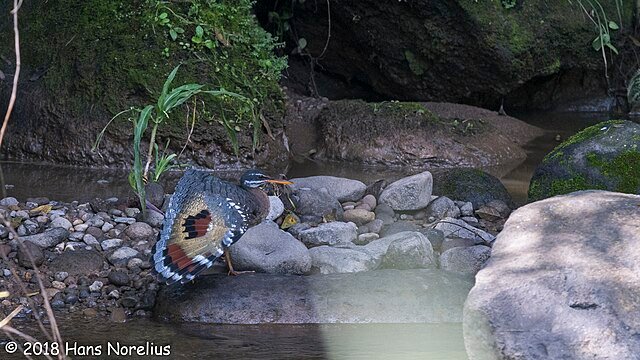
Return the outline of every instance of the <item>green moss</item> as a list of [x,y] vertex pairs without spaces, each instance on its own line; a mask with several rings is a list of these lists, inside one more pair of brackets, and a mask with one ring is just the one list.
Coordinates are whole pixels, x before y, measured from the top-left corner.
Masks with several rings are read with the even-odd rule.
[[[21,30],[23,63],[25,70],[46,69],[46,73],[38,82],[44,91],[44,100],[52,103],[49,107],[58,117],[70,121],[96,121],[103,124],[114,114],[129,107],[146,104],[156,98],[167,75],[176,64],[184,63],[173,84],[195,82],[205,84],[209,89],[223,88],[252,99],[258,112],[268,103],[282,97],[278,83],[281,71],[287,66],[285,58],[275,56],[276,40],[259,26],[253,14],[252,0],[194,0],[175,2],[163,2],[155,0],[122,1],[108,0],[89,0],[81,1],[61,0],[25,2],[20,14],[29,19]],[[201,113],[200,119],[209,119],[215,122],[223,116],[245,130],[253,116],[251,108],[232,99],[201,99],[207,104],[198,108]],[[11,32],[1,32],[0,44],[4,46],[11,44],[12,36]],[[204,29],[202,38],[198,43],[194,39],[197,25]],[[157,16],[166,12],[169,23],[160,23]],[[169,31],[176,28],[184,30],[174,39]],[[184,118],[176,115],[176,123],[183,124]]]
[[546,155],[543,161],[547,162],[560,156],[562,156],[563,152],[562,150],[569,146],[573,144],[582,142],[589,139],[593,138],[606,132],[609,127],[614,125],[623,123],[623,120],[609,120],[586,128],[581,131],[570,137],[555,148],[553,151]]
[[405,50],[404,53],[405,59],[407,60],[410,69],[415,75],[420,76],[424,74],[424,69],[422,64],[417,58],[414,54],[414,53],[408,50]]
[[379,116],[383,117],[408,119],[409,118],[417,118],[427,122],[438,122],[439,118],[427,109],[420,103],[414,102],[384,101],[386,102],[374,103],[366,103],[370,111]]
[[607,159],[596,153],[592,152],[586,155],[587,162],[590,166],[599,168],[602,174],[607,177],[613,179],[616,183],[615,191],[626,193],[637,193],[640,188],[640,153],[636,150],[628,150],[611,159]]
[[567,194],[575,191],[595,189],[605,190],[606,186],[600,183],[591,181],[581,174],[575,174],[567,179],[555,179],[551,181],[549,185],[545,185],[544,179],[539,179],[533,180],[530,184],[528,195],[529,201],[534,201],[553,196]]
[[543,73],[547,75],[550,75],[558,73],[561,67],[561,62],[559,58],[557,58],[543,70]]

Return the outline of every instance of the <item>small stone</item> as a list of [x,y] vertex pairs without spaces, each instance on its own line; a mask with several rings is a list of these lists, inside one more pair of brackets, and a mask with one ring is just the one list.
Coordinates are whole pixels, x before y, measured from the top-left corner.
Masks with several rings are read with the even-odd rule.
[[86,224],[82,223],[74,226],[74,230],[78,232],[85,232],[89,226]]
[[61,309],[65,307],[65,304],[63,300],[59,299],[55,299],[50,302],[51,307],[55,309]]
[[75,227],[84,223],[82,219],[79,219],[77,218],[72,221],[72,225],[73,225],[75,229]]
[[283,213],[285,209],[284,205],[282,201],[279,197],[275,196],[269,196],[270,207],[269,208],[269,212],[266,218],[268,220],[274,220],[281,216]]
[[50,300],[58,293],[61,291],[59,289],[51,288],[46,288],[45,291],[47,295],[47,298]]
[[370,211],[372,210],[370,206],[367,204],[360,204],[355,207],[355,209],[359,209],[363,210]]
[[79,299],[77,295],[75,294],[69,294],[64,298],[65,303],[69,304],[73,304],[77,303]]
[[358,245],[365,245],[369,243],[374,240],[377,240],[380,236],[376,233],[364,233],[359,235],[358,234],[357,240],[353,242]]
[[453,201],[447,197],[441,196],[436,199],[430,202],[426,209],[426,213],[427,217],[433,217],[437,219],[440,219],[448,217],[455,218],[459,217],[461,215],[461,211]]
[[375,210],[376,218],[382,220],[384,225],[388,225],[394,222],[394,211],[389,205],[382,203],[377,206]]
[[19,203],[17,199],[13,197],[7,197],[0,200],[0,206],[17,206]]
[[357,229],[355,224],[350,222],[349,223],[334,221],[336,222],[322,223],[315,227],[313,227],[300,231],[297,237],[308,247],[324,245],[333,245],[341,243],[350,243],[357,239]]
[[108,257],[108,261],[114,265],[122,265],[127,263],[130,259],[139,255],[138,251],[126,246],[125,246],[118,249]]
[[105,240],[101,243],[100,244],[103,251],[106,251],[115,248],[119,247],[122,245],[123,241],[122,239],[116,239],[118,238],[114,239],[111,239]]
[[92,292],[96,292],[103,288],[103,284],[104,286],[103,282],[99,281],[95,281],[89,286],[89,290]]
[[110,292],[109,291],[108,297],[114,299],[118,299],[120,296],[120,294],[118,290],[114,290]]
[[125,213],[127,217],[134,218],[140,213],[140,210],[137,208],[126,208],[124,212]]
[[371,194],[366,194],[361,201],[363,204],[367,204],[371,210],[374,210],[375,209],[377,205],[377,201],[375,196]]
[[82,241],[82,239],[85,234],[81,232],[73,232],[71,233],[70,233],[68,238],[69,238],[70,241]]
[[[164,220],[164,215],[156,211],[147,211],[145,221],[146,223],[155,228],[161,228],[163,224]],[[166,204],[169,201],[165,201]]]
[[101,230],[106,233],[110,231],[110,230],[114,228],[114,225],[108,222],[106,222],[102,225]]
[[50,228],[54,228],[59,227],[68,230],[72,228],[72,225],[70,221],[63,217],[57,217],[56,219],[52,220]]
[[117,223],[127,224],[131,225],[137,222],[135,218],[127,217],[115,217],[113,220]]
[[495,221],[501,219],[502,217],[498,211],[492,207],[491,207],[484,205],[474,212],[481,218],[488,221]]
[[64,250],[70,250],[74,251],[80,249],[84,249],[86,246],[87,245],[81,242],[67,242],[66,244],[65,242]]
[[109,213],[111,214],[109,215],[118,216],[122,216],[123,214],[123,212],[121,210],[117,209],[110,209]]
[[498,199],[495,199],[490,201],[485,205],[492,208],[498,211],[500,214],[502,218],[507,218],[511,212],[511,208],[503,201]]
[[401,179],[392,183],[386,188],[382,192],[379,199],[381,203],[385,203],[395,210],[419,210],[426,207],[431,200],[431,196],[433,184],[433,179],[430,172],[426,171],[421,173]]
[[85,234],[82,239],[85,244],[92,246],[96,246],[100,245],[99,241],[92,235],[90,234]]
[[87,221],[86,222],[87,225],[91,227],[95,227],[99,228],[104,225],[105,221],[104,220],[101,216],[95,215],[94,215]]
[[465,217],[468,217],[473,216],[473,204],[470,202],[464,202],[462,206],[460,206],[461,215]]
[[95,309],[91,308],[87,308],[82,311],[83,316],[87,317],[92,318],[97,316],[97,312]]
[[60,228],[52,228],[54,229],[49,229],[42,233],[37,234],[23,237],[22,239],[25,241],[31,242],[43,248],[47,248],[52,247],[60,243],[68,237],[69,233],[66,229]]
[[61,282],[65,280],[69,276],[68,272],[62,271],[58,272],[56,272],[54,276],[55,280]]
[[479,223],[478,219],[472,216],[465,216],[460,219],[473,226],[475,226],[479,224]]
[[11,271],[8,269],[3,269],[3,275],[6,277],[8,277],[12,275]]
[[127,268],[130,269],[138,268],[142,267],[143,262],[144,261],[138,258],[131,258],[127,263]]
[[66,288],[66,284],[60,281],[53,281],[52,284],[52,286],[56,289],[60,290],[64,290]]
[[[31,242],[24,241],[22,246],[18,246],[17,255],[19,265],[25,268],[31,269],[35,266],[40,266],[44,261],[44,255],[41,247]],[[32,254],[30,259],[28,253]],[[33,262],[30,260],[33,259]]]
[[129,275],[126,272],[122,271],[113,271],[108,274],[108,279],[110,283],[117,286],[121,286],[128,285],[130,281]]
[[440,263],[443,270],[454,272],[462,274],[475,275],[478,271],[482,269],[489,258],[491,254],[491,248],[483,245],[476,245],[469,247],[456,247],[443,252],[440,258]]
[[137,299],[129,296],[127,297],[122,298],[121,303],[121,305],[127,308],[131,308],[135,307],[137,303]]
[[375,219],[375,215],[373,212],[362,209],[354,209],[350,210],[346,210],[344,213],[344,218],[346,222],[352,222],[359,226],[372,221]]
[[149,224],[142,222],[135,222],[126,228],[124,234],[134,241],[142,241],[140,240],[149,241],[155,239],[153,228]]
[[100,228],[94,227],[89,227],[85,232],[86,234],[90,234],[96,238],[96,239],[100,240],[104,238],[104,234]]

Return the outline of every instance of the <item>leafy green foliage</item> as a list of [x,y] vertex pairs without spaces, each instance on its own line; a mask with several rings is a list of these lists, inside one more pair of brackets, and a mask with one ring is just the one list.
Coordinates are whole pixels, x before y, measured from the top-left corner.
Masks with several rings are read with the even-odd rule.
[[627,88],[627,99],[630,106],[636,106],[640,105],[640,68],[632,77],[629,82]]
[[[166,80],[155,104],[149,104],[141,110],[133,109],[138,112],[138,117],[132,120],[134,137],[133,142],[134,161],[129,177],[129,182],[139,198],[142,209],[145,209],[145,196],[144,183],[148,176],[152,160],[155,159],[152,179],[157,182],[161,175],[175,166],[171,162],[177,159],[177,154],[171,154],[167,153],[169,142],[165,147],[161,155],[156,141],[156,137],[159,126],[169,120],[171,112],[198,94],[208,95],[215,98],[230,98],[247,103],[249,108],[253,108],[253,102],[241,95],[221,89],[217,90],[203,90],[204,85],[192,83],[179,86],[175,88],[171,87],[181,65],[177,65],[171,72]],[[152,124],[146,163],[143,169],[142,160],[141,145],[143,137],[148,128],[149,124]],[[223,122],[237,155],[238,149],[236,132],[240,129],[230,127],[227,122]],[[94,148],[98,147],[106,129],[113,120],[113,117],[98,136]],[[257,117],[254,112],[253,124],[256,129]],[[123,114],[131,110],[122,111],[118,115]]]
[[[167,2],[155,0],[148,0],[149,4],[156,10],[150,20],[151,24],[167,34],[161,46],[165,54],[185,50],[197,59],[196,64],[200,63],[212,69],[212,76],[218,88],[243,96],[239,97],[228,96],[216,98],[208,109],[215,112],[216,116],[208,117],[222,125],[232,141],[234,151],[238,152],[237,138],[236,133],[252,127],[254,146],[257,147],[260,123],[256,118],[262,110],[263,105],[272,94],[280,94],[280,89],[276,86],[281,73],[286,67],[286,59],[275,55],[273,50],[281,46],[270,34],[258,26],[252,12],[253,2],[249,0],[227,1],[192,0],[185,2]],[[243,99],[250,99],[249,103]]]
[[503,6],[505,9],[509,9],[515,7],[516,5],[517,0],[501,0],[501,2]]

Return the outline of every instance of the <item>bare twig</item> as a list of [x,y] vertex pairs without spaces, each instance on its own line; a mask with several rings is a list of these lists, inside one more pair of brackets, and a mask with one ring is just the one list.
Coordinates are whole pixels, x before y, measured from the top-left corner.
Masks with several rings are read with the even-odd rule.
[[23,305],[20,305],[14,309],[10,314],[1,321],[0,322],[0,329],[1,329],[8,324],[11,320],[12,319],[23,309]]
[[[54,313],[50,304],[46,290],[42,281],[42,276],[30,251],[25,246],[22,239],[19,236],[8,220],[4,216],[0,215],[0,220],[13,235],[19,246],[21,246],[25,252],[33,268],[35,275],[43,301],[43,305],[50,323],[51,335],[46,329],[40,319],[40,316],[33,302],[29,296],[26,297],[32,309],[41,331],[50,341],[54,341],[58,343],[61,349],[64,346]],[[9,266],[12,273],[24,294],[28,293],[18,274],[12,261],[9,260],[3,252],[2,257]],[[63,351],[61,351],[58,357],[60,360],[66,358]]]
[[17,88],[21,65],[20,54],[18,20],[18,11],[23,1],[14,0],[14,7],[11,13],[13,15],[14,29],[14,42],[16,57],[16,65],[13,82],[12,91],[7,111],[5,115],[3,123],[0,129],[0,147],[1,147],[4,136],[15,102],[17,92]]
[[187,137],[187,138],[184,145],[179,153],[177,157],[179,158],[183,153],[186,149],[188,145],[191,141],[191,137],[193,133],[195,125],[196,113],[197,103],[197,99],[194,98],[193,110],[192,115],[192,119],[190,129],[189,126],[189,109],[187,109],[186,124],[188,130]]
[[[14,334],[19,336],[30,342],[35,343],[39,342],[37,339],[14,328],[8,325],[6,325],[1,329],[5,332],[10,334]],[[47,359],[52,360],[53,360],[48,354],[44,353],[43,354]],[[61,354],[65,351],[61,349],[60,351],[61,355],[60,354],[59,358],[62,359],[64,355]]]

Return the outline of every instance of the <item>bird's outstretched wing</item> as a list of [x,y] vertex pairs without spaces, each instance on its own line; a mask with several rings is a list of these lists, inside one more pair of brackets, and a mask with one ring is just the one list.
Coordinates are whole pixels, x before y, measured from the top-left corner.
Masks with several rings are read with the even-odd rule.
[[247,229],[247,210],[229,195],[235,191],[233,185],[220,180],[205,172],[190,170],[180,180],[170,202],[159,239],[154,248],[154,267],[157,273],[169,284],[177,282],[185,283],[191,280],[200,273],[213,265],[214,261],[223,255],[225,249],[238,240]]

